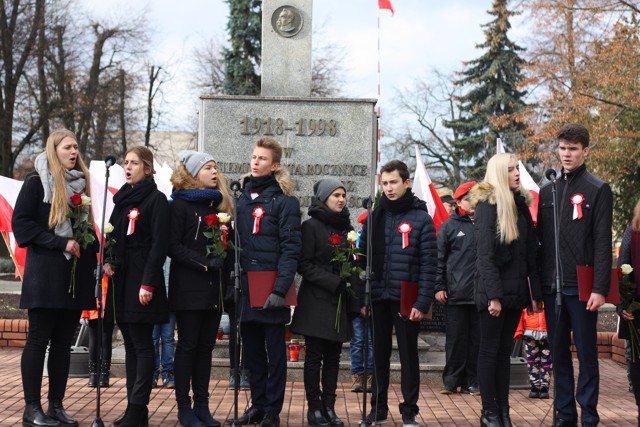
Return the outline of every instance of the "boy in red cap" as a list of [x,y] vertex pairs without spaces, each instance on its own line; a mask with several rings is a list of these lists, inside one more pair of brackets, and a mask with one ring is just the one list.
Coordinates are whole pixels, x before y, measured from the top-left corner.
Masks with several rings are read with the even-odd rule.
[[446,320],[446,362],[443,374],[442,394],[455,394],[460,386],[461,392],[474,395],[479,393],[477,377],[477,357],[479,349],[478,313],[475,305],[474,294],[474,282],[476,255],[473,218],[474,210],[469,203],[468,194],[476,182],[472,181],[461,184],[454,193],[457,206],[450,218],[441,225],[438,235],[438,259],[435,289],[435,299],[445,306]]

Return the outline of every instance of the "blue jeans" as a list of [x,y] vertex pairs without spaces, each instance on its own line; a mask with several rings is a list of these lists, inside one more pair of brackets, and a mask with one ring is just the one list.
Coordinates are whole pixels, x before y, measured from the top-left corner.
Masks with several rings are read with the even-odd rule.
[[[362,374],[364,371],[363,356],[364,328],[365,323],[363,317],[359,316],[353,320],[353,335],[350,344],[351,370],[351,374]],[[370,328],[368,336],[368,355],[367,353],[368,364],[367,371],[368,375],[373,374],[373,357],[372,334]]]
[[[155,368],[155,375],[162,374],[162,378],[165,379],[168,373],[169,374],[173,375],[174,355],[175,349],[174,334],[176,320],[175,313],[170,313],[170,321],[167,323],[154,325],[153,332],[153,343],[156,357]],[[162,341],[161,347],[162,347],[160,352],[160,341]],[[160,365],[162,365],[162,370],[160,373]]]

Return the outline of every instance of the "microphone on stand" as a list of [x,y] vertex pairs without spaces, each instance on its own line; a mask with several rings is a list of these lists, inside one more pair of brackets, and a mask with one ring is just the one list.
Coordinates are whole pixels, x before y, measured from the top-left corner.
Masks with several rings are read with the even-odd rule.
[[230,189],[234,192],[240,191],[241,187],[241,185],[239,181],[232,181],[230,184]]
[[362,206],[364,209],[368,209],[370,208],[372,204],[372,200],[371,196],[368,196],[362,200]]
[[556,172],[555,170],[550,168],[545,173],[545,175],[546,179],[552,182],[555,182],[556,180]]
[[108,155],[105,159],[105,166],[107,169],[114,165],[116,162],[116,157],[113,155]]

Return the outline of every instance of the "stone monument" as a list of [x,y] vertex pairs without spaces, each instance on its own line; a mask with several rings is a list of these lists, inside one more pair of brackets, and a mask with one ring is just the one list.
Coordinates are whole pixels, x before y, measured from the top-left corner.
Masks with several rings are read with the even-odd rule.
[[198,148],[213,155],[228,181],[237,180],[249,171],[249,162],[252,149],[257,139],[264,135],[272,136],[282,144],[284,151],[281,166],[288,168],[296,184],[296,196],[301,201],[302,212],[305,217],[313,192],[311,186],[322,177],[333,177],[342,181],[346,187],[349,207],[354,221],[362,210],[362,200],[373,193],[377,164],[377,118],[375,114],[375,99],[325,98],[311,97],[311,44],[312,0],[265,0],[263,4],[262,25],[262,96],[201,96]]

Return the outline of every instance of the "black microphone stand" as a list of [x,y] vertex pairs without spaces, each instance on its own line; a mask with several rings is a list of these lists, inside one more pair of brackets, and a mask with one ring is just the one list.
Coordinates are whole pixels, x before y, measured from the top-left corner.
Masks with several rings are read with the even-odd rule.
[[[555,308],[555,326],[553,347],[555,347],[557,343],[557,333],[558,323],[562,307],[562,288],[560,270],[559,237],[558,203],[557,192],[557,180],[554,174],[550,175],[552,186],[552,196],[553,216],[554,238],[555,260],[555,287],[556,291]],[[557,418],[556,400],[557,398],[557,381],[554,380],[557,378],[556,365],[554,362],[553,366],[554,386],[553,413],[554,426]]]
[[370,197],[365,200],[367,212],[366,225],[366,239],[367,244],[366,251],[365,289],[365,315],[364,319],[363,350],[363,375],[362,418],[359,427],[365,427],[371,424],[367,422],[367,391],[368,363],[368,347],[371,310],[371,295],[370,297],[371,287],[370,283],[371,275],[371,260],[372,252],[371,248],[372,224],[371,218],[372,214],[372,203],[373,199]]
[[234,202],[233,206],[234,236],[234,269],[233,273],[234,283],[234,302],[235,306],[233,320],[235,327],[234,358],[233,362],[234,372],[234,401],[233,405],[234,409],[234,417],[226,422],[231,426],[234,427],[241,425],[238,420],[238,399],[240,382],[239,367],[240,345],[240,336],[241,332],[240,325],[240,284],[241,279],[240,270],[241,272],[239,253],[239,238],[237,216],[237,208],[238,200],[241,194],[241,188],[239,182],[232,182],[231,187],[233,194]]
[[[99,255],[96,270],[96,282],[95,291],[96,305],[98,314],[97,343],[97,365],[100,370],[102,369],[102,354],[103,350],[102,346],[103,324],[102,305],[103,307],[102,294],[102,282],[104,254],[104,245],[105,235],[104,231],[106,212],[106,205],[108,189],[108,184],[110,173],[109,169],[112,164],[108,159],[105,163],[105,180],[103,201],[102,208],[102,216],[100,228],[100,236]],[[96,386],[96,416],[91,425],[93,427],[105,427],[100,415],[101,409],[100,410],[101,393],[100,380],[98,379]]]

